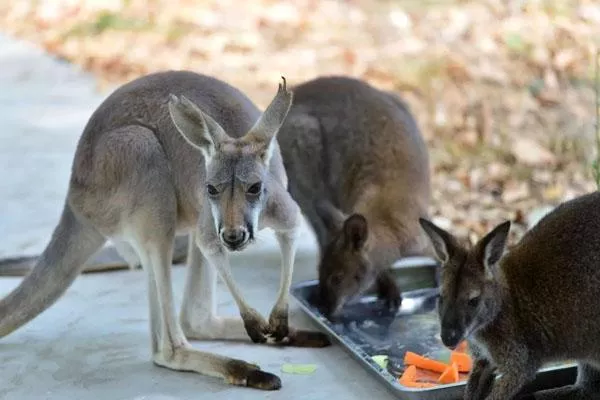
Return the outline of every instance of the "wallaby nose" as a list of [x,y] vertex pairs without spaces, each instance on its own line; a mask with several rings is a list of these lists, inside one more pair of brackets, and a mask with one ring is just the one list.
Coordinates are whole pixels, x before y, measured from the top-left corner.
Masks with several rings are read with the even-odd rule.
[[246,242],[247,234],[246,230],[241,228],[235,229],[223,229],[222,234],[221,232],[221,237],[224,243],[230,248],[235,249],[239,247]]
[[459,343],[461,338],[461,333],[456,329],[444,329],[441,333],[441,337],[443,344],[447,347],[451,349],[455,348]]

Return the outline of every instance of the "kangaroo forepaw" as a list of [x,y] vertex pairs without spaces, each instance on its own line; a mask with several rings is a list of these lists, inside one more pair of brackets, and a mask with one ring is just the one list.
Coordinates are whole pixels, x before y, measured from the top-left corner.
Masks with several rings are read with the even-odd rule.
[[247,334],[254,343],[265,343],[267,339],[270,334],[270,326],[259,313],[254,310],[250,310],[241,314]]
[[270,332],[270,336],[274,339],[275,342],[280,342],[284,340],[289,334],[288,309],[287,305],[286,307],[280,308],[275,308],[271,313],[269,319]]
[[295,347],[315,348],[319,348],[326,347],[331,345],[331,341],[327,335],[320,332],[309,331],[305,330],[290,330],[289,334],[285,341],[285,345]]

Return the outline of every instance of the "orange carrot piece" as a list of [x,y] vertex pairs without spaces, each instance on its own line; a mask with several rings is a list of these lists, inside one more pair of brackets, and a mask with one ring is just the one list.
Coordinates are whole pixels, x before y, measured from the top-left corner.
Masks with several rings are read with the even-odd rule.
[[459,352],[453,351],[450,356],[450,362],[455,363],[458,367],[458,372],[470,372],[472,368],[473,363],[471,358],[468,354]]
[[437,384],[433,383],[425,382],[405,381],[400,381],[400,384],[407,387],[418,388],[430,388],[438,386]]
[[421,382],[438,383],[439,373],[423,369],[417,368],[417,375],[415,381]]
[[401,377],[399,378],[401,382],[404,381],[415,381],[417,376],[417,368],[413,365],[409,365],[404,371]]
[[429,388],[437,385],[433,383],[421,382],[416,381],[418,372],[416,366],[410,364],[405,370],[402,375],[399,379],[399,383],[404,386],[408,387],[419,388]]
[[462,353],[466,353],[468,349],[468,342],[465,340],[461,341],[454,351]]
[[448,366],[447,364],[427,358],[412,352],[406,351],[404,359],[404,365],[413,365],[420,368],[440,373],[444,372]]
[[459,374],[458,367],[456,363],[452,363],[441,375],[438,381],[439,382],[443,384],[447,384],[456,383],[459,381]]

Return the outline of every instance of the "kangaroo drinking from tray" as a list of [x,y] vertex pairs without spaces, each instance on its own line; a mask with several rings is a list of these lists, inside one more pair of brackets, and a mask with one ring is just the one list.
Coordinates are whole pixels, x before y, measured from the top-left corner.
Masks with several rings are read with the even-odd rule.
[[[275,137],[293,101],[284,79],[271,103],[262,114],[244,94],[222,81],[190,72],[170,71],[148,75],[125,84],[109,96],[91,116],[78,143],[65,204],[60,221],[36,266],[17,288],[0,301],[0,336],[7,335],[40,314],[57,300],[78,275],[87,260],[109,239],[117,240],[126,260],[136,256],[147,271],[153,360],[158,365],[175,370],[190,371],[221,378],[232,384],[267,389],[277,389],[282,384],[277,376],[262,371],[253,364],[193,349],[187,339],[251,339],[255,342],[273,341],[297,346],[319,346],[329,344],[325,335],[288,329],[288,294],[292,275],[300,210],[286,189],[287,179]],[[263,227],[273,227],[281,249],[283,271],[279,293],[268,321],[247,303],[232,276],[227,251],[241,251],[252,242],[256,233]],[[180,318],[175,315],[170,273],[175,233],[190,233],[187,275]],[[216,316],[216,270],[221,276],[238,305],[242,317],[228,318]]]
[[[462,247],[454,236],[424,219],[421,225],[429,235],[442,265],[439,307],[442,342],[452,349],[466,337],[476,359],[466,387],[465,399],[508,400],[514,398],[523,386],[534,379],[537,370],[546,363],[575,360],[579,362],[578,381],[576,385],[535,394],[536,398],[569,399],[592,399],[600,397],[600,271],[600,191],[565,202],[544,218],[526,234],[518,244],[505,253],[505,245],[510,226],[508,221],[500,224],[471,248]],[[494,382],[495,371],[501,373],[501,377]]]
[[294,103],[280,131],[278,138],[289,181],[289,191],[300,206],[316,234],[320,251],[318,300],[326,314],[336,315],[345,304],[375,284],[379,295],[394,309],[400,305],[402,295],[388,269],[392,263],[403,256],[422,254],[430,243],[419,226],[418,217],[427,216],[430,199],[430,184],[428,152],[417,125],[406,105],[393,94],[381,91],[357,79],[333,76],[319,78],[294,87]]

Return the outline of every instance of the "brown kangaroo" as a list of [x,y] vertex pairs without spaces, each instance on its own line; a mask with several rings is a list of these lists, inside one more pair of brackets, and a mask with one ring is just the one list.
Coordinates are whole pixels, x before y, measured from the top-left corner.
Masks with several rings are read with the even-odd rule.
[[[121,86],[98,107],[87,123],[76,149],[68,191],[62,215],[49,243],[33,269],[17,288],[0,301],[0,336],[5,336],[34,318],[57,301],[85,266],[86,262],[109,238],[119,244],[117,248],[133,266],[138,259],[148,275],[151,345],[154,363],[167,368],[219,377],[232,384],[267,389],[278,389],[282,383],[277,376],[260,370],[256,365],[194,349],[187,339],[251,339],[255,342],[274,342],[302,346],[324,346],[329,344],[327,337],[318,333],[298,331],[288,326],[288,300],[296,248],[296,238],[301,218],[300,209],[287,191],[287,179],[276,139],[276,135],[289,110],[293,98],[284,81],[264,114],[240,91],[217,79],[186,71],[170,71],[147,75]],[[256,232],[268,226],[275,231],[282,255],[282,278],[277,300],[267,321],[247,303],[232,275],[228,259],[228,252],[244,250],[252,242]],[[175,234],[189,235],[188,270],[180,318],[176,317],[170,274]],[[220,275],[237,303],[241,317],[227,318],[216,315],[216,271]]]
[[[439,308],[442,342],[452,349],[464,338],[468,340],[475,359],[474,366],[466,387],[465,399],[509,400],[514,398],[525,384],[533,380],[538,369],[547,363],[576,360],[580,363],[576,385],[538,393],[535,398],[562,399],[600,399],[600,319],[600,221],[600,192],[594,192],[564,203],[542,219],[507,253],[505,248],[510,222],[501,223],[472,247],[461,246],[454,236],[426,220],[421,220],[421,224],[430,237],[442,265]],[[502,375],[495,381],[495,372]]]
[[320,250],[318,299],[325,314],[333,316],[348,302],[375,284],[379,294],[394,310],[401,304],[401,294],[389,271],[391,264],[402,256],[424,254],[429,242],[419,226],[418,218],[427,216],[430,202],[430,176],[428,151],[417,125],[407,106],[395,95],[382,91],[354,78],[331,76],[314,79],[294,87],[294,103],[279,132],[278,139],[289,181],[289,191],[298,204],[315,232]]

